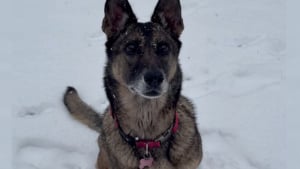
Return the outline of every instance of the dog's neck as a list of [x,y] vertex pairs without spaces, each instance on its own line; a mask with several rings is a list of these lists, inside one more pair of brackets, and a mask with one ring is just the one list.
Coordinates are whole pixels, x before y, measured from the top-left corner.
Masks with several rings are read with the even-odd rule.
[[166,94],[158,98],[154,99],[148,99],[131,92],[127,88],[123,86],[118,87],[119,96],[118,101],[119,99],[119,106],[118,104],[119,109],[116,115],[120,122],[119,122],[125,132],[131,135],[146,139],[152,139],[159,135],[167,129],[172,125],[174,119],[175,109],[170,108],[166,106],[167,104],[168,95]]
[[127,87],[123,86],[117,82],[113,79],[106,77],[105,82],[106,93],[111,105],[112,112],[117,119],[118,117],[119,124],[122,128],[126,134],[130,134],[131,136],[138,137],[142,139],[153,139],[160,135],[172,125],[174,119],[174,115],[176,111],[176,106],[172,106],[169,101],[170,97],[168,93],[156,99],[147,99],[140,96],[136,94],[131,92]]

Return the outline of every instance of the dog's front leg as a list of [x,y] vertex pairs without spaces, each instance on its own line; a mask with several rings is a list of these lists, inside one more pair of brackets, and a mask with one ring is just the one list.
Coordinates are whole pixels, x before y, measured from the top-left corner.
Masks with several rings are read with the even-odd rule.
[[98,156],[97,163],[97,169],[111,169],[111,168],[109,164],[108,155],[104,147],[102,146],[100,150],[100,152]]
[[174,141],[171,146],[169,152],[169,159],[171,163],[175,166],[176,166],[176,169],[196,169],[199,165],[202,159],[202,155],[201,142],[195,140],[196,139],[199,139],[197,138],[193,139],[195,141],[189,140],[186,142],[182,142],[185,140],[174,140]]
[[181,117],[181,121],[179,131],[175,134],[174,139],[171,143],[169,151],[169,159],[171,163],[179,169],[196,169],[201,161],[202,159],[202,147],[201,138],[199,133],[196,127],[196,124],[191,121],[187,119],[184,119],[184,117]]

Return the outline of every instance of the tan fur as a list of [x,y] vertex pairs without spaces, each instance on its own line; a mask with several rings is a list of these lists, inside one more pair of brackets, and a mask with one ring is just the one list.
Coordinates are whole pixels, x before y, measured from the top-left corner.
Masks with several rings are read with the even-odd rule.
[[97,163],[96,167],[98,168],[96,169],[110,169],[109,161],[107,152],[106,151],[104,146],[99,146],[102,147],[100,152],[98,156]]
[[[146,100],[136,95],[132,95],[127,88],[122,87],[119,89],[121,101],[120,101],[123,107],[123,112],[120,112],[118,117],[120,120],[121,125],[126,133],[130,132],[134,135],[136,135],[147,138],[153,138],[161,133],[167,129],[173,122],[174,114],[170,113],[169,114],[160,112],[166,111],[162,109],[165,104],[166,100],[166,96],[163,96],[159,99],[154,99],[150,101],[146,101]],[[141,129],[148,131],[151,127],[151,132],[143,133]],[[137,106],[139,105],[145,105],[143,106]],[[126,113],[131,112],[133,113]]]

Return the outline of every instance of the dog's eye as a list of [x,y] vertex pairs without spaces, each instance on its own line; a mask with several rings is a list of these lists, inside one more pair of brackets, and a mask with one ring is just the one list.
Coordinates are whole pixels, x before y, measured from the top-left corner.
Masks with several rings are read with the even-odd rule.
[[125,49],[124,49],[126,54],[130,56],[133,56],[137,54],[139,50],[139,46],[138,42],[130,42],[132,43],[128,43],[125,47]]
[[157,44],[156,53],[161,56],[165,56],[169,54],[170,50],[169,45],[167,43],[163,42]]

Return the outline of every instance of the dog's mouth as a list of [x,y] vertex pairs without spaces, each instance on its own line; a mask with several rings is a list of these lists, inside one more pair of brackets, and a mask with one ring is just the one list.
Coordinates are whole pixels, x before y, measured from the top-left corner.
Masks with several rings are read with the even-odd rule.
[[160,97],[164,94],[166,90],[159,88],[160,89],[154,88],[142,89],[141,89],[134,87],[129,87],[129,89],[131,92],[140,96],[147,99],[156,99]]
[[151,98],[149,99],[153,98],[157,98],[161,96],[162,94],[161,90],[153,89],[149,90],[148,90],[143,93],[143,96],[147,98]]

